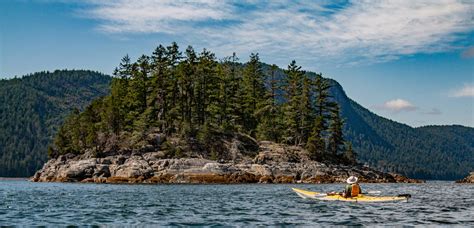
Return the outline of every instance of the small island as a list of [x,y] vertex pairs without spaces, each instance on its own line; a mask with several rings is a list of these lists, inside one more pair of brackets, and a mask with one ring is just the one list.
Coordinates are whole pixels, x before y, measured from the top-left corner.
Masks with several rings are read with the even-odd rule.
[[351,144],[345,140],[343,133],[344,121],[341,117],[339,106],[330,95],[331,84],[320,74],[308,74],[293,60],[284,71],[274,65],[270,66],[260,62],[258,54],[251,54],[249,62],[239,63],[235,54],[218,61],[214,54],[205,49],[199,54],[190,46],[182,54],[175,42],[166,47],[159,45],[151,56],[143,55],[134,63],[126,55],[116,70],[111,85],[111,94],[94,101],[82,111],[74,110],[58,131],[53,144],[48,149],[50,160],[32,177],[32,181],[45,182],[146,183],[327,183],[342,182],[350,175],[358,176],[362,182],[421,182],[395,174],[384,173],[358,164]]
[[474,183],[474,172],[470,172],[470,174],[464,178],[460,180],[456,181],[456,183]]

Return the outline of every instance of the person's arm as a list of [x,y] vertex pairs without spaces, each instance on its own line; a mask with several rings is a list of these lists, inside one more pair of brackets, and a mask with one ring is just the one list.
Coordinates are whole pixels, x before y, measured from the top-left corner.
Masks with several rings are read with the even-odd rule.
[[352,191],[352,187],[349,183],[348,185],[346,185],[343,195],[344,198],[345,196],[345,198],[349,197]]

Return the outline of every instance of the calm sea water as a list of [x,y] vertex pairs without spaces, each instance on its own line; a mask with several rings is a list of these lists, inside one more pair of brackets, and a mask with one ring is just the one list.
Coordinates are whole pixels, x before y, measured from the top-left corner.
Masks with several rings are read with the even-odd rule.
[[413,198],[407,202],[370,204],[335,202],[322,202],[300,198],[290,190],[291,186],[325,192],[343,189],[342,185],[332,184],[310,185],[271,185],[259,184],[237,185],[118,185],[55,183],[32,183],[25,180],[0,180],[0,225],[108,225],[113,224],[132,225],[153,224],[169,226],[180,225],[215,226],[213,225],[252,226],[318,225],[422,225],[429,224],[444,225],[449,224],[474,225],[474,185],[461,185],[448,182],[431,182],[424,184],[362,184],[364,190],[380,190],[385,195],[394,195],[404,193],[412,194]]

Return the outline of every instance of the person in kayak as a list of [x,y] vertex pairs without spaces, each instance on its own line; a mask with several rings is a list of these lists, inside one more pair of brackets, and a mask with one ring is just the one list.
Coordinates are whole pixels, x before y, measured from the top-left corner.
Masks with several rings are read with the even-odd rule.
[[358,183],[358,178],[354,176],[351,176],[346,180],[347,184],[343,193],[342,192],[342,196],[346,198],[355,197],[356,197],[363,192],[362,191],[360,186]]

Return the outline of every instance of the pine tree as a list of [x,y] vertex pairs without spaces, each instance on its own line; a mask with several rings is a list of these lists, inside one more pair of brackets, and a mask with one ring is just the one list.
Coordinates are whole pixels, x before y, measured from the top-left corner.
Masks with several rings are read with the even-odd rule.
[[152,54],[151,59],[151,77],[150,81],[151,87],[151,93],[149,97],[148,102],[149,111],[147,112],[149,116],[148,119],[162,130],[166,129],[166,123],[165,119],[167,110],[166,93],[165,83],[169,73],[168,65],[168,61],[166,55],[166,51],[165,46],[159,45]]
[[328,81],[322,78],[321,74],[320,74],[316,76],[314,83],[314,95],[315,93],[314,105],[316,113],[316,116],[321,116],[322,118],[322,125],[323,131],[326,131],[328,127],[328,123],[330,116],[331,111],[336,104],[336,103],[330,100],[332,98],[330,95],[329,90],[331,86],[328,82]]
[[127,107],[125,100],[128,94],[129,81],[131,77],[132,66],[128,54],[122,58],[119,67],[115,69],[114,73],[114,77],[111,84],[111,96],[105,101],[106,107],[106,114],[105,118],[107,121],[108,130],[109,128],[113,133],[117,134],[125,125],[125,116],[129,110]]
[[286,125],[286,129],[284,133],[284,138],[287,143],[292,143],[296,145],[300,145],[303,138],[301,134],[301,122],[302,116],[301,109],[302,85],[304,76],[304,72],[301,70],[301,66],[297,66],[294,59],[290,64],[285,72],[287,77],[283,81],[283,88],[285,95],[286,102],[284,106],[284,121]]
[[218,112],[217,110],[218,116],[218,125],[223,129],[228,129],[230,124],[229,123],[230,100],[231,94],[230,95],[231,90],[230,83],[231,83],[229,75],[229,66],[225,58],[217,67],[217,73],[219,81],[218,86],[218,95],[217,97],[219,101]]
[[164,80],[165,102],[166,115],[165,120],[167,127],[164,132],[174,132],[178,126],[179,111],[180,109],[178,99],[179,93],[177,73],[176,68],[179,62],[182,57],[177,44],[174,42],[169,46],[168,46],[165,54],[167,62],[168,74],[164,75],[166,76]]
[[180,93],[179,95],[180,99],[180,120],[182,123],[182,127],[184,131],[189,131],[186,133],[190,133],[193,129],[192,114],[192,107],[194,100],[194,81],[196,77],[197,60],[197,56],[192,46],[188,46],[185,52],[185,60],[179,65],[178,72],[178,85]]
[[299,109],[301,114],[300,128],[301,142],[307,142],[310,132],[311,132],[314,121],[314,111],[312,105],[312,83],[311,79],[307,76],[305,75],[303,79],[303,83],[301,96]]
[[257,110],[256,115],[258,117],[259,121],[257,128],[257,137],[262,140],[271,140],[275,142],[279,142],[280,138],[281,123],[279,122],[280,118],[280,107],[277,102],[277,94],[279,80],[275,77],[278,69],[277,65],[272,65],[270,69],[270,73],[269,90],[266,90],[264,98],[261,107]]
[[228,104],[229,110],[229,120],[230,126],[227,128],[232,128],[232,130],[242,130],[244,123],[244,115],[243,111],[244,103],[244,88],[240,85],[242,85],[242,74],[239,65],[238,60],[235,51],[232,56],[228,58],[225,62],[229,76],[229,106]]
[[344,144],[344,140],[342,128],[343,128],[343,121],[340,116],[339,107],[337,104],[332,110],[331,113],[331,120],[329,128],[329,137],[328,144],[329,150],[333,155],[337,155],[342,149],[341,148]]
[[351,142],[347,142],[346,145],[346,150],[344,154],[344,157],[347,162],[348,163],[352,165],[357,164],[357,154],[353,151],[352,144]]
[[197,70],[197,77],[195,81],[194,96],[196,100],[195,105],[195,117],[196,121],[195,122],[202,126],[206,121],[213,122],[210,118],[214,117],[209,114],[215,112],[216,107],[218,101],[216,95],[216,84],[217,79],[216,74],[216,66],[215,55],[207,50],[205,48],[199,55],[198,59]]
[[243,81],[242,81],[244,92],[243,97],[244,101],[243,105],[244,119],[245,117],[244,128],[248,133],[253,134],[255,129],[257,125],[257,120],[255,116],[255,113],[264,100],[263,98],[265,94],[265,87],[264,83],[265,79],[265,75],[263,72],[262,65],[259,58],[259,55],[252,53],[250,56],[250,60],[246,63],[243,74]]
[[324,129],[323,124],[323,120],[322,116],[317,116],[315,120],[311,134],[306,144],[306,149],[309,151],[311,159],[319,161],[323,160],[325,155],[326,147],[325,141],[323,137],[323,133]]

